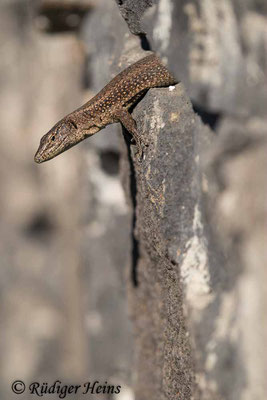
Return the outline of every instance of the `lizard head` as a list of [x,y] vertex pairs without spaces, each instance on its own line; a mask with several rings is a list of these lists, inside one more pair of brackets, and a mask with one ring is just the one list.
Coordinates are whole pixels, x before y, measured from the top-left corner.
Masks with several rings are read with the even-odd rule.
[[34,158],[35,162],[40,163],[47,161],[53,158],[83,140],[85,136],[83,132],[77,125],[73,120],[64,118],[64,119],[60,121],[46,134],[41,138],[39,147],[36,153]]

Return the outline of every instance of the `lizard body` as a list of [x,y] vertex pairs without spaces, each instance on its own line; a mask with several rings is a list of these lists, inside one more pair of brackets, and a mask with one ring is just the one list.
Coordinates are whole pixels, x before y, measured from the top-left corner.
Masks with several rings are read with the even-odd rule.
[[41,139],[39,147],[35,155],[34,159],[38,164],[51,159],[88,137],[93,135],[107,125],[112,123],[119,122],[132,134],[138,147],[138,153],[142,152],[141,140],[140,135],[137,130],[135,122],[128,110],[141,97],[144,92],[153,87],[160,87],[172,85],[177,82],[155,54],[151,54],[131,65],[116,76],[95,96],[81,107],[66,116],[62,119],[45,135]]

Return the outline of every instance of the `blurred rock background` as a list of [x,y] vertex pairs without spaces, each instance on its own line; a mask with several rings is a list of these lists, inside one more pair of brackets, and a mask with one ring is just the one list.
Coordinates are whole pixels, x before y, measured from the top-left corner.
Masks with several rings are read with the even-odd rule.
[[[89,23],[90,13],[97,10],[97,5],[92,2],[33,2],[32,1],[1,1],[0,24],[1,28],[0,41],[0,100],[1,104],[0,119],[1,142],[0,171],[0,238],[1,348],[0,399],[13,398],[10,387],[12,380],[19,379],[29,383],[35,381],[53,383],[57,378],[63,382],[76,383],[96,379],[120,384],[126,393],[131,382],[132,339],[130,323],[128,317],[125,291],[127,257],[129,252],[129,227],[130,221],[118,174],[119,153],[116,127],[104,134],[98,145],[92,142],[76,148],[55,162],[36,166],[32,159],[41,137],[56,121],[82,104],[98,91],[109,78],[105,63],[97,65],[98,75],[104,78],[96,80],[92,65],[89,50],[81,40],[82,29]],[[96,35],[88,44],[93,48],[98,46]]]

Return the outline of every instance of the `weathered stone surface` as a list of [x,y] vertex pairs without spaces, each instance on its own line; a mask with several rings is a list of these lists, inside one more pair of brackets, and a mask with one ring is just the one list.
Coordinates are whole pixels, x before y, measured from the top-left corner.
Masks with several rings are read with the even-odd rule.
[[[202,248],[197,252],[207,258],[207,250],[204,245],[201,221],[201,177],[199,165],[200,150],[204,143],[209,143],[210,135],[194,112],[182,85],[171,88],[152,89],[136,107],[133,114],[148,146],[145,151],[144,159],[141,163],[135,161],[131,181],[124,184],[129,196],[136,196],[132,200],[135,205],[136,221],[134,228],[138,256],[132,265],[135,280],[131,289],[131,311],[135,327],[137,355],[136,367],[137,371],[136,393],[137,398],[146,399],[154,398],[167,399],[188,399],[196,390],[194,375],[194,365],[187,324],[184,313],[183,282],[191,278],[187,275],[194,274],[194,268],[198,276],[197,282],[199,292],[205,297],[209,291],[209,276],[208,265],[192,265],[190,271],[181,271],[181,265],[189,242],[193,237]],[[129,194],[129,187],[133,188]]]
[[127,23],[130,30],[133,34],[145,34],[145,30],[144,32],[141,21],[144,12],[156,2],[156,0],[137,0],[139,1],[131,0],[115,0],[117,3],[123,17]]
[[[169,124],[166,117],[173,104],[167,100],[162,108],[157,106],[163,100],[154,94],[162,91],[151,90],[133,112],[144,135],[149,137],[145,161],[131,166],[133,208],[135,212],[135,263],[138,285],[132,292],[132,309],[137,332],[138,369],[137,391],[139,398],[153,398],[151,382],[157,384],[157,398],[175,398],[171,377],[175,370],[181,391],[176,396],[188,396],[178,373],[183,360],[177,356],[177,365],[172,361],[173,352],[161,358],[167,346],[172,326],[178,335],[180,325],[186,326],[189,333],[191,347],[184,351],[183,346],[176,337],[172,351],[188,357],[186,378],[192,376],[189,386],[195,398],[211,400],[218,399],[266,399],[266,357],[264,352],[267,327],[263,309],[266,305],[266,291],[262,283],[266,280],[266,251],[264,247],[267,236],[265,219],[266,211],[266,133],[267,85],[265,48],[267,43],[266,26],[266,6],[263,2],[211,1],[196,2],[160,0],[146,11],[140,21],[152,49],[160,53],[177,77],[181,79],[194,104],[194,108],[210,125],[216,134],[212,140],[200,124],[194,145],[190,146],[192,131],[189,124],[191,113],[171,123],[172,128],[178,137],[168,135]],[[183,315],[179,307],[175,312],[175,322],[171,326],[168,312],[176,306],[173,294],[178,292],[179,282],[182,295]],[[186,99],[182,97],[174,115],[185,109]],[[184,130],[187,140],[180,147],[178,138]],[[172,271],[174,278],[173,285],[167,283]],[[163,330],[164,326],[164,341],[160,340]],[[171,269],[163,268],[171,262]],[[153,364],[155,368],[151,371],[148,366]],[[169,299],[164,290],[167,286]],[[192,119],[197,118],[192,111]]]
[[218,309],[214,317],[214,330],[212,334],[212,340],[208,342],[206,358],[206,371],[209,382],[215,381],[222,398],[231,399],[264,399],[267,393],[266,376],[266,355],[262,350],[266,340],[267,328],[267,323],[264,310],[266,306],[266,287],[265,289],[267,255],[265,244],[267,239],[266,216],[267,209],[266,202],[267,183],[266,178],[267,165],[266,156],[267,145],[266,128],[266,121],[254,117],[243,120],[236,120],[231,117],[224,120],[219,129],[219,134],[208,154],[206,162],[208,178],[213,185],[207,193],[206,212],[209,224],[217,243],[227,256],[227,261],[224,265],[228,282],[223,291],[216,293],[219,299]]
[[[160,53],[163,58],[165,57],[172,72],[185,84],[191,99],[202,107],[212,111],[234,113],[241,115],[249,115],[251,107],[258,110],[264,115],[264,108],[262,104],[266,104],[267,85],[264,77],[266,61],[262,54],[266,53],[264,48],[266,41],[266,17],[264,13],[266,6],[258,2],[246,3],[226,0],[221,2],[207,0],[200,2],[192,1],[156,0],[152,8],[146,5],[146,11],[141,19],[142,29],[147,33],[146,37],[152,50]],[[139,7],[143,10],[144,2],[135,2],[135,9]],[[133,13],[132,17],[138,25],[140,18]],[[134,23],[127,21],[131,28]]]

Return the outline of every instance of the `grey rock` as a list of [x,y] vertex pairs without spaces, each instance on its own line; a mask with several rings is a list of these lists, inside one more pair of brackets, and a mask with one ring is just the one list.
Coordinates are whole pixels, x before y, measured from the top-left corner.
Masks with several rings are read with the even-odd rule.
[[[189,399],[197,390],[194,379],[194,364],[184,311],[183,290],[189,278],[197,270],[199,277],[198,290],[206,295],[210,289],[208,265],[202,265],[199,259],[194,266],[185,259],[189,252],[189,242],[198,243],[199,248],[193,249],[207,258],[207,249],[203,243],[202,221],[195,222],[201,212],[201,177],[199,159],[201,146],[210,142],[211,136],[209,130],[203,126],[200,120],[194,113],[191,104],[181,84],[171,90],[167,88],[152,89],[136,107],[133,114],[147,144],[142,162],[135,161],[130,183],[126,182],[125,187],[130,197],[136,192],[133,202],[136,221],[134,236],[138,253],[138,258],[132,261],[133,274],[136,286],[130,290],[132,316],[136,329],[137,364],[138,378],[136,384],[136,398],[150,399],[156,391],[158,399],[175,399],[179,393],[179,399]],[[136,188],[129,193],[129,187]]]
[[121,13],[123,17],[127,23],[129,28],[132,33],[137,35],[140,34],[145,34],[145,30],[144,32],[141,21],[144,12],[156,2],[156,0],[115,0],[119,7]]

